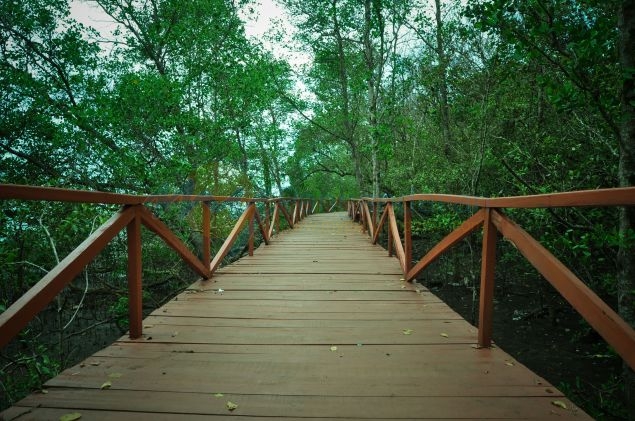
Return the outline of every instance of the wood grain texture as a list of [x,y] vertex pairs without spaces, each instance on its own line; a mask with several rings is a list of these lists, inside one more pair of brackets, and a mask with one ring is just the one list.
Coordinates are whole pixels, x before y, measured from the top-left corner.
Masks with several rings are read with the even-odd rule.
[[[292,230],[281,233],[270,246],[257,248],[253,257],[246,257],[235,264],[218,270],[213,279],[199,281],[143,320],[144,336],[134,341],[126,336],[46,383],[47,394],[34,393],[0,415],[8,419],[21,415],[20,420],[58,419],[63,413],[80,412],[84,419],[106,420],[243,419],[325,420],[458,419],[590,419],[555,388],[498,348],[476,350],[477,330],[422,286],[403,281],[398,259],[390,258],[342,213],[309,215]],[[567,410],[551,404],[555,399],[566,403]],[[226,405],[229,400],[239,406],[230,413]],[[113,384],[107,391],[99,388],[106,380]]]

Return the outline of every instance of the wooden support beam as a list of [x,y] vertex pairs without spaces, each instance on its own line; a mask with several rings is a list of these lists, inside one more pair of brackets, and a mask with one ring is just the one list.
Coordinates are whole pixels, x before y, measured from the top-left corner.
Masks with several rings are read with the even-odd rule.
[[372,240],[372,244],[376,244],[378,240],[380,232],[384,226],[388,213],[388,208],[389,207],[385,206],[379,222],[375,229]]
[[129,330],[129,336],[132,340],[142,336],[143,307],[142,296],[143,296],[142,287],[142,256],[141,233],[141,217],[137,211],[135,217],[128,224],[126,228],[127,234],[128,260],[127,266],[128,296]]
[[269,240],[269,236],[266,225],[263,222],[260,215],[258,210],[255,206],[254,212],[254,216],[264,241],[266,245],[269,245],[270,241]]
[[[278,202],[279,209],[283,212],[282,213],[290,227],[292,229],[294,228],[294,224],[293,220],[290,215],[286,208],[282,202]],[[278,233],[279,231],[280,230],[278,226]]]
[[560,261],[529,234],[506,216],[496,211],[492,211],[492,221],[504,237],[511,241],[525,258],[529,261],[595,330],[607,341],[632,369],[635,369],[635,330],[627,323]]
[[178,255],[197,273],[205,279],[208,279],[211,275],[208,268],[199,260],[197,256],[193,254],[183,242],[172,232],[168,226],[145,207],[141,206],[138,210],[142,224],[159,236],[167,245],[177,252]]
[[407,201],[403,201],[404,219],[404,226],[403,230],[404,238],[404,273],[407,274],[412,266],[412,244],[411,221],[411,202]]
[[246,222],[253,216],[255,205],[251,204],[247,206],[247,207],[236,223],[232,230],[219,250],[212,261],[210,267],[210,273],[212,274],[220,265],[225,256],[228,254],[232,246],[236,240],[239,234],[242,230]]
[[405,256],[404,251],[399,232],[395,215],[394,210],[392,203],[390,202],[388,211],[389,229],[391,233],[395,248],[394,247],[395,253],[400,263],[404,275],[406,275],[405,266]]
[[272,239],[274,229],[277,225],[278,229],[278,233],[279,231],[279,209],[277,201],[274,205],[274,209],[273,214],[269,228],[268,235],[268,239]]
[[368,231],[368,234],[372,237],[374,233],[374,226],[371,213],[370,213],[367,202],[363,200],[363,206],[364,212],[366,219],[366,223]]
[[434,261],[443,253],[456,244],[480,226],[483,222],[485,211],[481,209],[465,221],[457,228],[445,237],[439,242],[422,258],[410,269],[406,276],[406,280],[411,281],[415,278],[429,265]]
[[253,211],[251,216],[248,221],[248,252],[249,256],[253,256],[254,254],[254,242],[255,238],[254,222],[255,214],[257,210],[254,203],[250,203],[249,207],[253,207]]
[[205,268],[208,268],[211,262],[211,220],[211,214],[210,207],[208,202],[202,202],[202,239],[203,243],[202,248],[202,263]]
[[492,338],[493,314],[493,301],[495,276],[496,248],[497,231],[492,221],[492,215],[495,211],[487,207],[483,216],[483,237],[482,250],[481,273],[479,304],[478,347],[490,347]]
[[4,346],[20,332],[36,314],[45,308],[63,288],[77,276],[86,265],[94,259],[99,253],[119,232],[125,228],[136,215],[136,207],[130,207],[120,211],[114,215],[105,223],[96,230],[74,250],[22,296],[0,315],[0,349]]

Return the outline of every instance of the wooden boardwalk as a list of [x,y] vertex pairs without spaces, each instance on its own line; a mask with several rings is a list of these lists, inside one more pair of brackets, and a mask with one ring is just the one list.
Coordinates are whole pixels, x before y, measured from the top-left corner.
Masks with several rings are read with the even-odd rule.
[[[475,349],[476,329],[423,287],[403,283],[398,262],[378,246],[373,246],[344,213],[311,215],[296,227],[273,238],[271,246],[261,246],[256,253],[220,270],[212,280],[199,282],[145,319],[143,338],[134,341],[125,337],[47,382],[46,392],[31,395],[3,413],[4,419],[56,419],[65,414],[77,412],[86,420],[254,419],[258,418],[310,420],[325,419],[588,419],[587,415],[572,404],[559,391],[498,348]],[[228,401],[238,406],[230,411]]]

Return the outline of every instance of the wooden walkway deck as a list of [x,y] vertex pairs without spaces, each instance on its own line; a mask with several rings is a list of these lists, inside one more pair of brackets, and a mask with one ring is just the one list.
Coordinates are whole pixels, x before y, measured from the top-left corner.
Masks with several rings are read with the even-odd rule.
[[[248,257],[220,270],[211,281],[199,282],[145,319],[143,339],[131,340],[125,337],[47,382],[47,394],[33,394],[1,414],[4,419],[59,419],[61,415],[77,412],[86,420],[144,420],[258,418],[311,420],[316,419],[588,419],[587,415],[562,396],[559,391],[498,348],[475,349],[476,329],[424,288],[402,282],[398,262],[379,247],[371,245],[344,213],[311,215],[295,229],[286,231]],[[238,405],[230,412],[227,402]],[[556,406],[561,401],[568,409]]]

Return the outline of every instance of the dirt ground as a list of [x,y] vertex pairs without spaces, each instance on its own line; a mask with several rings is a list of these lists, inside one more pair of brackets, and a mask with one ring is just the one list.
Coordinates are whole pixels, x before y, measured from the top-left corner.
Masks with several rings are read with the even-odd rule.
[[[557,387],[590,415],[599,420],[618,420],[625,419],[621,374],[622,362],[577,313],[539,274],[531,272],[513,276],[513,268],[499,268],[495,292],[493,336],[495,343],[522,363]],[[476,260],[474,267],[457,269],[460,250],[439,259],[417,281],[426,286],[467,320],[476,326],[478,311],[478,290],[473,294],[474,286],[478,287],[480,262]]]

